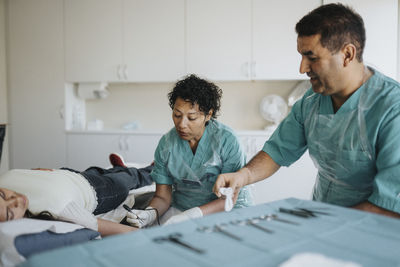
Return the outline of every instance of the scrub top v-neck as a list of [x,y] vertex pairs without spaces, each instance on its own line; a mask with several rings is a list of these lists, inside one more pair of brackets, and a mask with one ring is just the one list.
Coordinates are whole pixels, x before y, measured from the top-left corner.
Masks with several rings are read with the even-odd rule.
[[[181,139],[174,128],[162,137],[155,152],[155,166],[151,174],[154,181],[158,184],[166,184],[173,185],[172,206],[181,210],[185,210],[194,207],[203,205],[217,198],[212,189],[216,179],[220,173],[234,172],[244,166],[245,162],[245,155],[236,135],[230,128],[214,120],[210,120],[200,140],[195,153],[191,149],[188,141]],[[251,195],[247,187],[241,190],[235,207],[250,206],[252,203]]]
[[281,124],[264,146],[263,151],[270,155],[275,162],[282,166],[288,166],[298,159],[307,149],[318,171],[317,178],[313,193],[313,199],[343,206],[352,206],[365,201],[369,201],[381,207],[395,211],[400,212],[400,149],[393,148],[400,148],[400,88],[399,83],[383,75],[376,70],[370,69],[375,73],[334,113],[331,97],[314,93],[311,89],[294,105],[290,113]]

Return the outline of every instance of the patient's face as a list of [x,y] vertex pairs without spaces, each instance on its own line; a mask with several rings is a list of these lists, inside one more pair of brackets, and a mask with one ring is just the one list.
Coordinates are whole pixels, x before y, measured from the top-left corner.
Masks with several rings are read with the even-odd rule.
[[0,222],[5,221],[13,220],[23,218],[28,207],[29,202],[26,196],[5,188],[0,188]]
[[175,126],[177,132],[180,137],[181,138],[188,141],[197,143],[200,139],[204,132],[206,122],[210,119],[211,115],[206,115],[199,110],[198,104],[193,104],[180,98],[177,98],[174,105],[172,116]]

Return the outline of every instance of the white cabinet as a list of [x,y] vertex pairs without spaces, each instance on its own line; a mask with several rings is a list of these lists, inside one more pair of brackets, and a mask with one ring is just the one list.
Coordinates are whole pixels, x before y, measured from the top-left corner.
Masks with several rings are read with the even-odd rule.
[[126,67],[126,72],[127,80],[132,81],[175,81],[182,77],[185,73],[184,58],[185,45],[184,38],[184,0],[125,0],[123,8],[123,25],[124,63]]
[[346,5],[353,7],[363,18],[366,30],[366,43],[364,53],[364,61],[366,64],[375,68],[379,71],[395,79],[397,78],[397,55],[398,33],[398,0],[382,0],[378,1],[372,0],[349,0],[333,1],[323,0],[324,4],[340,2]]
[[187,73],[195,73],[213,80],[250,80],[251,50],[251,1],[247,0],[187,0],[186,14],[187,14],[186,24],[187,54],[186,52]]
[[65,32],[65,79],[70,82],[81,81],[118,81],[123,78],[124,70],[122,55],[122,0],[108,1],[110,0],[64,0]]
[[110,166],[108,154],[115,152],[123,156],[127,163],[146,163],[150,164],[153,160],[156,147],[162,135],[161,133],[112,133],[103,132],[99,133],[93,132],[69,132],[67,135],[67,166],[77,170],[83,170],[91,166],[97,166],[105,168]]
[[297,36],[294,29],[298,20],[308,12],[320,4],[320,0],[294,1],[290,0],[276,1],[254,0],[205,0],[201,1],[193,0],[187,0],[187,28],[186,32],[187,38],[187,72],[199,74],[214,80],[260,80],[283,79],[301,79],[299,72],[300,57],[297,52]]
[[10,164],[10,168],[27,168],[42,167],[55,168],[64,166],[66,149],[64,127],[64,122],[60,113],[64,101],[63,18],[63,0],[38,0],[34,1],[14,0],[7,2],[7,59],[8,67],[7,72],[9,101],[8,105],[9,110]]
[[135,82],[142,81],[174,81],[184,75],[184,0],[117,0],[113,1],[105,0],[65,0],[65,64],[66,68],[65,72],[66,80],[71,82],[94,81],[122,82],[127,81]]
[[295,31],[295,26],[298,21],[311,10],[319,6],[321,2],[320,0],[295,1],[291,0],[270,1],[260,0],[253,0],[253,8],[252,23],[253,27],[252,34],[253,39],[252,42],[253,56],[251,70],[252,80],[287,79],[304,79],[306,76],[299,74],[300,56],[297,50],[297,35]]

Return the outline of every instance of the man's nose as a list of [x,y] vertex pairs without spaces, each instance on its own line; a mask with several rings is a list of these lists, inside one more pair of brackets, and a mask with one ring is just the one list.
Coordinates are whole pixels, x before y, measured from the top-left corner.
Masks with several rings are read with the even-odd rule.
[[309,65],[308,60],[307,60],[303,58],[302,57],[300,64],[300,70],[299,70],[301,74],[302,74],[306,73],[310,71],[310,69]]

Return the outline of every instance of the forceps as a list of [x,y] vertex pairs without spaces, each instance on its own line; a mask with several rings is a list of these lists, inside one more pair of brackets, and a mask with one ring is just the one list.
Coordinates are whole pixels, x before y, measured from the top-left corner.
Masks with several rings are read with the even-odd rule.
[[231,224],[236,225],[248,225],[256,228],[267,233],[271,233],[275,232],[265,227],[261,226],[257,224],[259,222],[258,218],[254,218],[252,219],[248,219],[243,221],[241,220],[232,221]]
[[165,237],[158,237],[153,239],[154,242],[158,243],[167,242],[165,241],[170,242],[176,244],[200,254],[204,254],[205,252],[205,250],[197,248],[181,240],[182,234],[178,233],[173,233]]
[[229,237],[238,241],[242,241],[242,238],[239,237],[229,232],[222,228],[224,227],[220,225],[215,225],[213,228],[205,226],[201,227],[200,227],[196,230],[203,232],[215,232],[220,233],[224,235]]
[[258,218],[262,220],[266,220],[268,221],[273,220],[286,223],[296,225],[300,225],[299,223],[291,221],[284,219],[279,218],[277,215],[273,214],[264,214],[266,215],[262,215],[258,217]]

